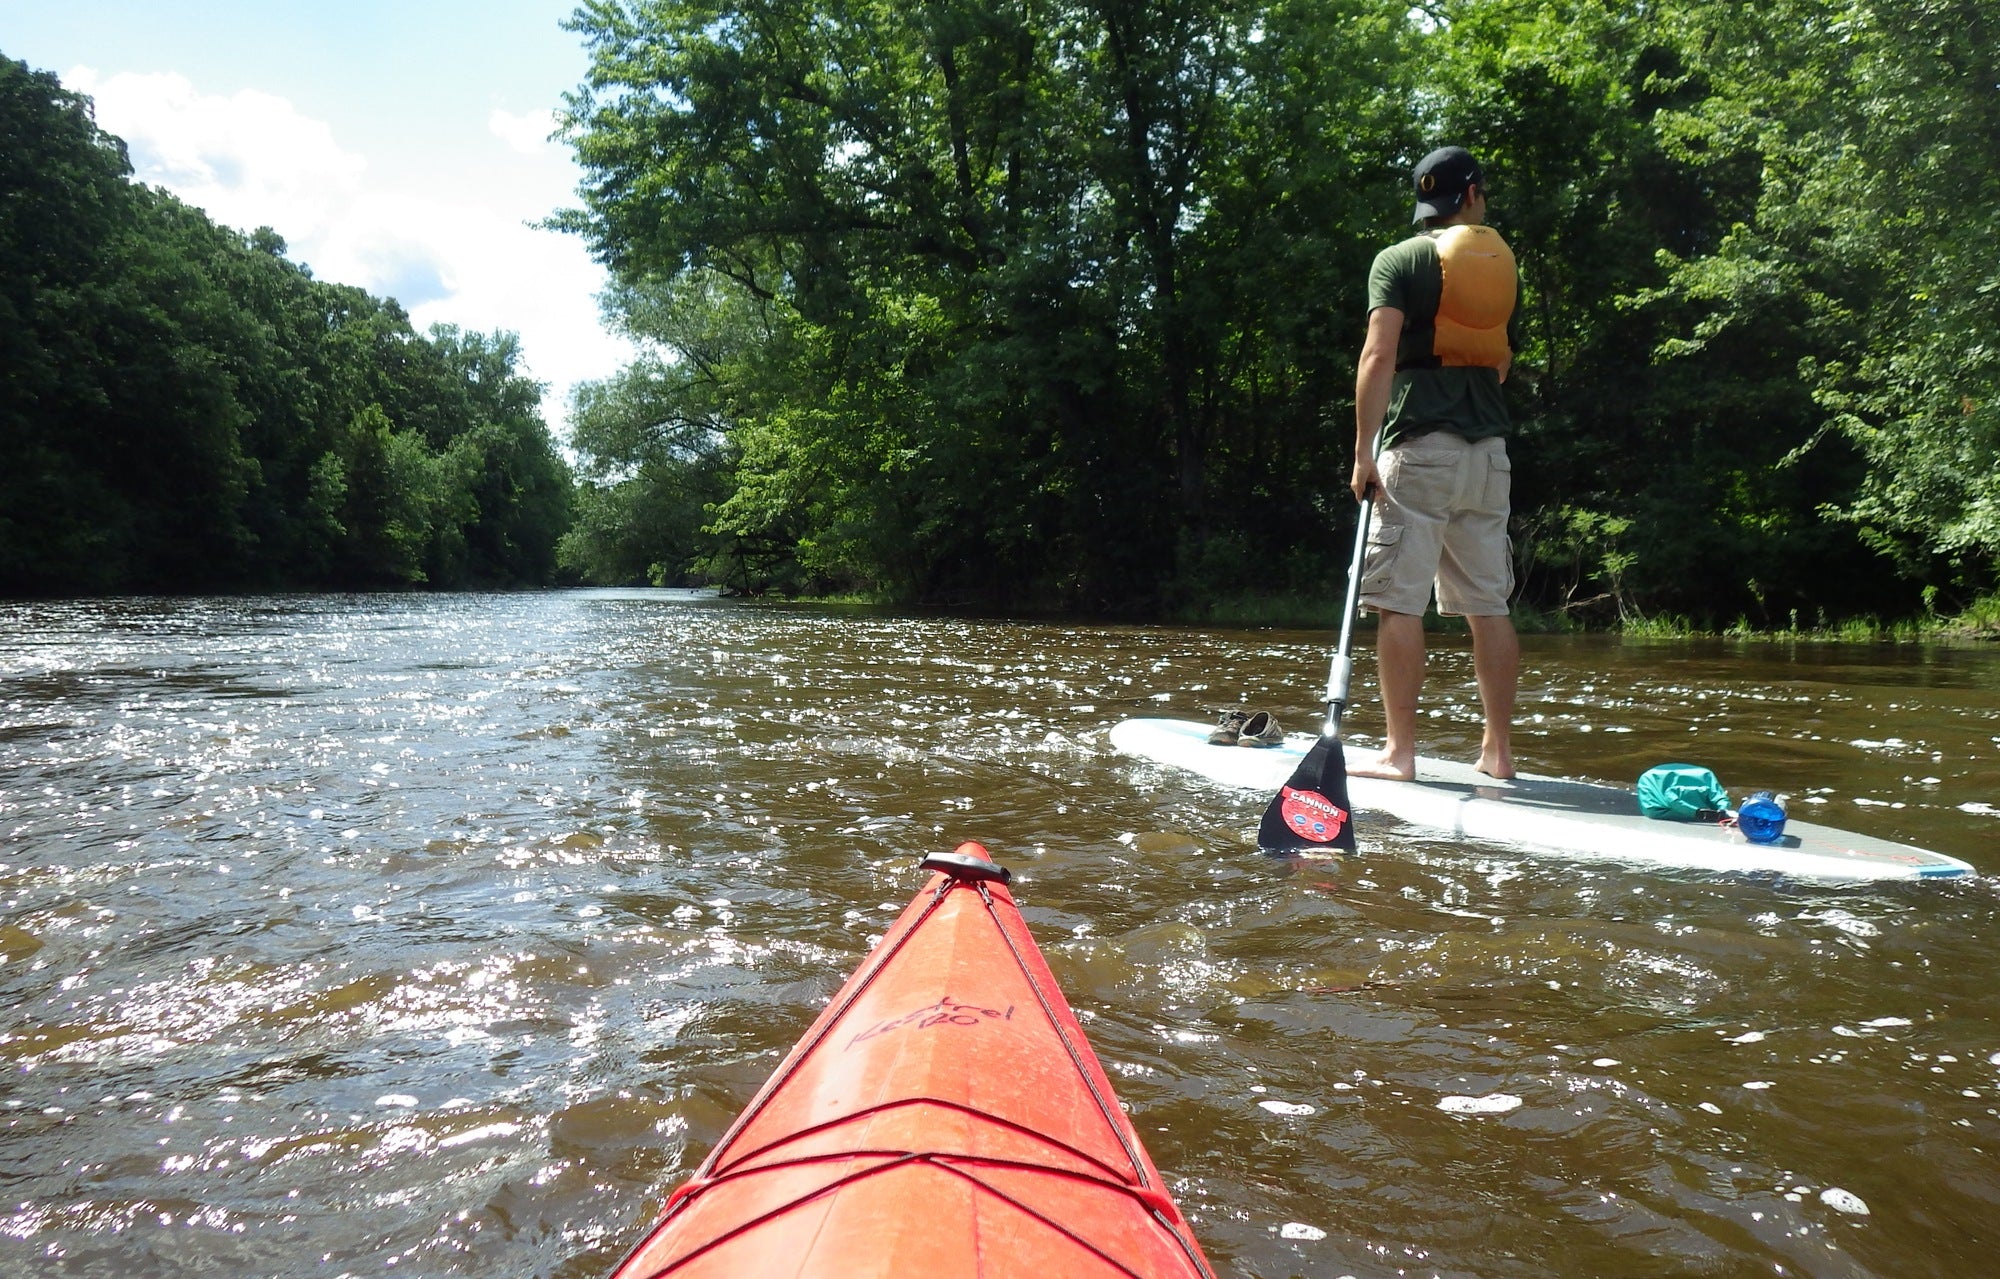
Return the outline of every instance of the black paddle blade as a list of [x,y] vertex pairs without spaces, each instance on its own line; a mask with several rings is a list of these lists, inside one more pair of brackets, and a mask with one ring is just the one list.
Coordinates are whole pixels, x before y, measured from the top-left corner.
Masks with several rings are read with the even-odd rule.
[[1289,780],[1266,809],[1258,831],[1259,849],[1274,854],[1354,852],[1356,847],[1343,746],[1337,737],[1322,736],[1303,758]]

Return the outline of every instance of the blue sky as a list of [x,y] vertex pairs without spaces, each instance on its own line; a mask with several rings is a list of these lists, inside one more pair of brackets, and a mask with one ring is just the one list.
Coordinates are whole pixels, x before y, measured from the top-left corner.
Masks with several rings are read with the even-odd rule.
[[570,386],[614,372],[630,355],[626,344],[601,328],[594,298],[605,278],[577,240],[526,225],[574,201],[579,173],[563,144],[545,141],[562,94],[580,84],[588,62],[578,37],[559,28],[575,0],[348,0],[344,3],[127,0],[0,0],[0,54],[58,74],[68,87],[94,96],[100,126],[128,141],[137,179],[168,188],[232,227],[273,226],[317,275],[401,299],[420,328],[436,323],[519,332],[529,372],[551,386],[545,415],[560,427]]

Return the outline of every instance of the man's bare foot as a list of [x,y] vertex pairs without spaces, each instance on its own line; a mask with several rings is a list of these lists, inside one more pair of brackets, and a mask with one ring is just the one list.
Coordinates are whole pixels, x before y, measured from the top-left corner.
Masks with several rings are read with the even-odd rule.
[[1413,780],[1415,775],[1414,755],[1401,760],[1385,752],[1371,758],[1348,762],[1347,773],[1351,776],[1355,776],[1402,781]]
[[1516,774],[1509,754],[1490,755],[1483,753],[1476,766],[1476,770],[1497,780],[1509,780],[1514,778]]

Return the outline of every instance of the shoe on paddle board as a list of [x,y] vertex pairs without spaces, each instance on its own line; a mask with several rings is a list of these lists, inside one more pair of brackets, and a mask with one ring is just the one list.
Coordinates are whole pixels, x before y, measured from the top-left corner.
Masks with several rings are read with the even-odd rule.
[[1284,731],[1275,719],[1268,712],[1258,711],[1249,717],[1239,730],[1237,745],[1248,747],[1268,747],[1281,745],[1285,737]]
[[1208,736],[1208,745],[1238,745],[1242,728],[1251,718],[1249,712],[1242,708],[1235,708],[1223,714],[1218,723]]

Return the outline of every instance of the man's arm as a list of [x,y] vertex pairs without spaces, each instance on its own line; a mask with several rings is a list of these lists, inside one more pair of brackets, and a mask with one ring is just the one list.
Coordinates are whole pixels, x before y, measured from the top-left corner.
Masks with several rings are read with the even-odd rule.
[[1356,405],[1356,453],[1350,486],[1358,500],[1366,500],[1379,483],[1374,457],[1376,440],[1386,415],[1395,372],[1395,362],[1405,315],[1400,309],[1384,306],[1370,312],[1367,334],[1357,368],[1355,395]]

